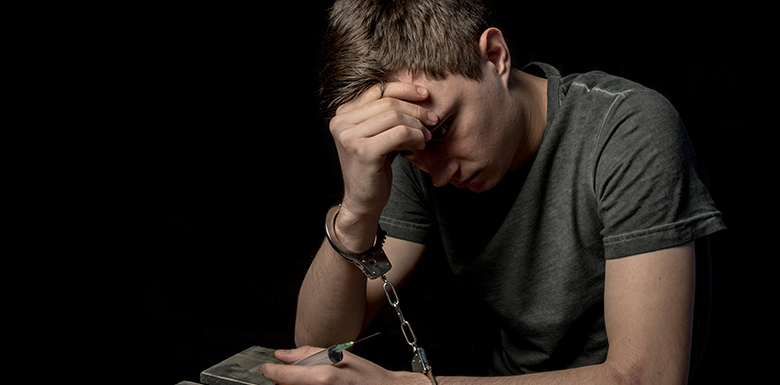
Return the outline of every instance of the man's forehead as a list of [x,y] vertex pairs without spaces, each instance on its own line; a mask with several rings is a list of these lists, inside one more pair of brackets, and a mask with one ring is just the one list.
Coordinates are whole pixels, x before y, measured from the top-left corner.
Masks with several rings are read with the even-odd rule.
[[436,113],[441,114],[450,110],[461,88],[458,86],[456,76],[450,75],[443,79],[433,79],[423,74],[414,76],[408,71],[400,71],[390,80],[415,84],[426,88],[429,92],[429,97],[424,103],[417,103],[433,109]]
[[444,79],[433,79],[429,77],[425,74],[421,72],[416,75],[411,74],[413,73],[405,70],[397,72],[391,77],[391,81],[396,81],[415,84],[420,85],[427,88],[440,88],[444,86],[447,81],[452,76],[448,76]]

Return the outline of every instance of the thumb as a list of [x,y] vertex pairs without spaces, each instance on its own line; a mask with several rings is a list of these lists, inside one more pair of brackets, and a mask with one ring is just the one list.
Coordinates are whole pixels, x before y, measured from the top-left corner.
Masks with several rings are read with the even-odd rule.
[[291,364],[321,351],[325,349],[321,348],[307,346],[303,346],[296,349],[286,350],[282,349],[280,350],[276,350],[274,354],[276,358],[286,364]]

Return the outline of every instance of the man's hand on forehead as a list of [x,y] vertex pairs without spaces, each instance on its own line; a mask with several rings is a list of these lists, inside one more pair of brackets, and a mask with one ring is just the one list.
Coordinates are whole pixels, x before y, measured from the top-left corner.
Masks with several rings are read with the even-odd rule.
[[[381,98],[389,98],[403,100],[411,102],[417,106],[417,103],[427,101],[430,96],[428,89],[422,86],[407,82],[397,81],[386,83],[386,86],[378,85]],[[428,120],[420,119],[423,124],[431,133],[435,133],[445,122],[433,111],[420,106],[420,114],[428,114]],[[377,91],[371,88],[372,95],[367,96],[371,98],[376,96],[372,94]]]
[[382,143],[371,149],[382,151],[378,152],[371,151],[375,155],[383,155],[393,151],[400,150],[421,149],[431,137],[428,127],[436,126],[439,122],[439,117],[432,111],[418,104],[429,98],[429,91],[425,88],[411,83],[399,82],[391,82],[384,85],[384,91],[381,84],[375,85],[354,100],[339,107],[335,116],[331,122],[331,131],[335,136],[345,134],[344,139],[352,139],[354,134],[363,139],[379,139]]

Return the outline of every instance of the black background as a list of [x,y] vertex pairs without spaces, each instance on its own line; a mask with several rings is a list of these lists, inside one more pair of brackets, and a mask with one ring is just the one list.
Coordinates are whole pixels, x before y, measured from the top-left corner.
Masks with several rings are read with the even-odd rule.
[[[129,239],[116,247],[131,251],[119,268],[124,274],[106,287],[117,291],[115,323],[122,331],[119,343],[132,370],[122,375],[124,380],[167,384],[197,379],[202,370],[250,346],[291,348],[297,290],[323,236],[322,223],[326,209],[340,200],[341,181],[332,141],[316,106],[317,63],[329,0],[268,6],[239,6],[192,3],[136,6],[117,11],[122,24],[111,44],[118,54],[112,64],[119,82],[119,142],[123,148],[120,189],[124,198],[108,203],[113,223],[125,226]],[[495,16],[510,44],[515,68],[534,60],[555,65],[563,74],[601,70],[637,81],[664,94],[678,108],[709,177],[711,192],[730,229],[711,238],[714,276],[714,308],[712,328],[702,369],[703,383],[758,377],[765,367],[760,349],[775,340],[766,320],[775,294],[767,288],[773,266],[768,252],[773,241],[762,235],[777,226],[759,223],[775,211],[763,203],[777,164],[759,156],[773,129],[763,117],[772,113],[761,91],[771,67],[761,53],[769,46],[750,9],[702,10],[655,4],[616,8],[507,5],[497,1]],[[444,345],[467,340],[472,328],[459,322],[479,318],[467,309],[441,310],[453,300],[442,275],[424,276],[401,293],[406,316],[413,323],[423,346],[431,345],[433,365],[449,371]],[[386,348],[405,363],[410,353],[398,337],[397,322],[390,313],[381,342],[371,346]],[[426,313],[445,326],[428,327]],[[425,305],[437,297],[438,309]]]

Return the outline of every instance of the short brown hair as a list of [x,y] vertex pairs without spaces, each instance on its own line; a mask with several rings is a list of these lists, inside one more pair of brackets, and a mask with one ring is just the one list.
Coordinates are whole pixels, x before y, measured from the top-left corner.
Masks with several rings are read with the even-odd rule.
[[483,1],[475,0],[337,0],[331,9],[329,23],[323,47],[323,66],[320,74],[322,82],[319,95],[323,113],[326,119],[332,118],[339,106],[350,101],[375,84],[388,82],[397,71],[408,70],[415,76],[424,75],[434,79],[442,79],[452,73],[478,80],[482,77],[479,39],[483,31],[491,26],[489,11]]

